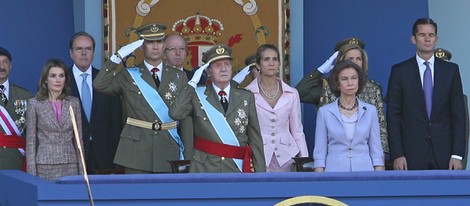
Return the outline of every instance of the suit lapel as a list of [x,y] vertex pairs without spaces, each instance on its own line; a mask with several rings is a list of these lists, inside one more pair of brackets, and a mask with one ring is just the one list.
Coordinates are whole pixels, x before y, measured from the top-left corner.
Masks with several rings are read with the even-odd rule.
[[[157,90],[157,88],[154,80],[150,72],[146,67],[144,63],[141,63],[139,66],[139,70],[141,74],[141,78],[150,85],[150,86],[156,90]],[[162,72],[163,74],[163,71]]]
[[341,138],[343,138],[345,142],[349,142],[347,139],[343,124],[342,118],[339,110],[338,103],[339,99],[336,99],[333,103],[333,104],[328,105],[327,109],[336,119],[338,127],[341,127],[339,128],[338,128],[341,134]]
[[[204,92],[206,96],[206,100],[220,112],[223,114],[225,113],[221,103],[220,102],[216,93],[211,83],[206,86],[206,88],[205,92]],[[230,107],[230,101],[229,103],[229,109]],[[228,100],[231,101],[231,100],[232,99]]]
[[[17,97],[18,95],[16,89],[12,84],[11,82],[10,85],[10,91],[9,95],[7,104],[3,106],[5,107],[7,111],[12,111],[16,110],[14,108],[14,101]],[[3,101],[1,104],[3,105]]]
[[435,108],[439,108],[440,106],[439,104],[444,102],[446,101],[438,101],[443,99],[447,98],[443,87],[438,85],[445,85],[447,81],[448,82],[453,80],[448,77],[449,72],[445,72],[446,69],[445,66],[441,60],[437,58],[435,58],[434,72],[433,79],[433,91],[432,102],[431,117],[435,110]]
[[[229,102],[226,114],[226,116],[229,116],[237,107],[238,109],[238,105],[242,103],[244,100],[239,92],[234,86],[235,85],[231,85]],[[222,110],[223,112],[223,108],[222,106]],[[219,103],[220,105],[222,104],[220,103]]]
[[[53,109],[49,100],[46,100],[42,101],[38,101],[38,104],[40,104],[39,111],[44,111],[45,117],[46,118],[47,118],[58,128],[60,128],[60,125],[56,117],[56,115]],[[63,112],[64,104],[62,104],[62,114]]]
[[423,88],[422,86],[420,74],[419,70],[419,66],[416,60],[416,57],[411,58],[409,64],[410,62],[409,68],[410,66],[411,70],[409,74],[404,74],[410,79],[407,79],[408,84],[412,84],[411,88],[414,90],[411,93],[416,95],[416,103],[422,105],[420,106],[421,110],[420,112],[423,116],[424,114],[427,118],[426,104],[425,101]]

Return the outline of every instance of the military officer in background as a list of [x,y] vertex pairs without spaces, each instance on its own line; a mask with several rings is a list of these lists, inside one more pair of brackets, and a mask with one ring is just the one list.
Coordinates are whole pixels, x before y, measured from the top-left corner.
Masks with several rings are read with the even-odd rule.
[[[96,77],[93,85],[96,90],[112,95],[122,95],[123,104],[127,112],[126,123],[122,131],[114,162],[125,167],[125,174],[148,173],[159,173],[172,172],[168,161],[185,159],[185,153],[192,148],[183,144],[187,141],[179,136],[177,130],[177,122],[168,116],[168,107],[174,103],[177,92],[187,85],[187,78],[184,72],[171,68],[163,63],[162,59],[164,50],[165,26],[161,24],[154,23],[140,26],[135,31],[140,39],[123,47],[110,57]],[[144,61],[135,67],[128,67],[120,71],[116,70],[120,62],[138,48],[142,48],[144,56]]]
[[19,170],[24,169],[25,145],[24,131],[25,125],[25,117],[27,106],[27,99],[34,97],[29,91],[9,81],[9,75],[12,69],[12,57],[10,53],[7,49],[0,47],[0,124],[0,170]]

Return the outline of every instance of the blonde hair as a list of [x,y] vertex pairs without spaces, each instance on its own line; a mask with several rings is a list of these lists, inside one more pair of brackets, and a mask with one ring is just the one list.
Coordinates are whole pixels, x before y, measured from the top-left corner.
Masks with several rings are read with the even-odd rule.
[[368,73],[368,58],[367,54],[359,45],[353,44],[349,44],[342,46],[339,50],[338,58],[337,58],[336,62],[338,62],[346,59],[346,53],[349,51],[356,49],[360,51],[362,56],[362,64],[364,65],[358,65],[362,67],[362,71],[366,74],[367,77]]

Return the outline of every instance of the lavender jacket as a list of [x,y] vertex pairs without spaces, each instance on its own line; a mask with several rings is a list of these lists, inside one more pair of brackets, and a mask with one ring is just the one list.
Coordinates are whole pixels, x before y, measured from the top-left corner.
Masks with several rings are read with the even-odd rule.
[[283,93],[273,109],[263,97],[262,97],[260,93],[257,79],[254,79],[246,88],[254,93],[258,118],[263,139],[266,166],[269,166],[274,152],[280,165],[283,165],[294,157],[308,157],[308,151],[302,125],[299,95],[296,89],[289,86],[286,83],[282,82],[282,89]]
[[341,116],[339,109],[337,100],[320,108],[317,114],[315,144],[313,155],[315,168],[324,167],[326,171],[334,172],[347,171],[370,171],[374,170],[374,166],[383,166],[383,151],[381,146],[379,125],[376,107],[370,104],[364,102],[358,99],[358,120],[356,124],[354,135],[352,141],[347,140],[346,134],[342,124]]

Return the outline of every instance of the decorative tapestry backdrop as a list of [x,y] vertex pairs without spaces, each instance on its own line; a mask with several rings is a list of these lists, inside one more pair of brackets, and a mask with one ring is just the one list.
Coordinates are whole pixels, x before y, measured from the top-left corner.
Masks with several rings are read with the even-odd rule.
[[[276,45],[281,50],[281,75],[285,81],[289,82],[289,0],[273,0],[267,1],[253,0],[134,0],[103,0],[104,36],[104,58],[117,51],[120,47],[137,40],[137,35],[131,31],[147,23],[161,23],[167,26],[166,34],[178,33],[184,36],[188,42],[188,56],[186,62],[187,68],[193,68],[202,65],[201,56],[211,45],[222,43],[232,47],[234,58],[232,62],[234,72],[244,67],[244,59],[251,54],[255,53],[258,46],[266,43]],[[141,50],[134,51],[135,59],[129,59],[127,65],[141,62],[143,54]]]

